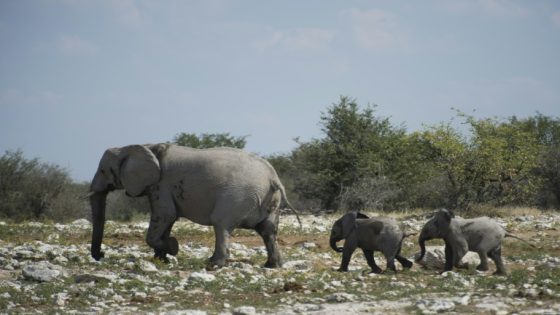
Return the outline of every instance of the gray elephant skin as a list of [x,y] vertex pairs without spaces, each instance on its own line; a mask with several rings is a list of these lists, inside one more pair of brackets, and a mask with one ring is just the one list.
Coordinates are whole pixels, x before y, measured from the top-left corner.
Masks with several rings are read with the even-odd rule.
[[[330,236],[330,247],[337,252],[342,252],[342,261],[338,271],[346,272],[352,255],[357,248],[361,248],[368,263],[372,270],[371,273],[382,273],[382,269],[377,265],[374,259],[374,251],[380,251],[386,259],[387,263],[387,268],[396,273],[395,258],[399,261],[404,268],[411,268],[413,264],[412,262],[400,255],[403,239],[411,234],[404,234],[397,221],[391,218],[383,217],[374,217],[370,218],[361,213],[355,212],[349,212],[333,223]],[[337,243],[342,240],[345,240],[343,247],[338,247]]]
[[134,197],[147,196],[151,207],[151,217],[146,239],[148,245],[154,249],[156,257],[165,261],[167,254],[176,255],[178,251],[178,241],[170,235],[173,224],[180,216],[202,225],[213,226],[215,233],[215,250],[209,261],[210,266],[224,266],[229,255],[228,244],[229,236],[235,228],[255,229],[262,238],[266,247],[268,256],[265,266],[273,268],[282,266],[282,260],[277,241],[279,217],[279,207],[282,202],[295,211],[287,199],[285,190],[274,169],[266,160],[238,149],[228,148],[196,149],[168,144],[155,144],[153,145],[133,145],[108,149],[104,152],[90,188],[90,197],[93,228],[91,250],[92,257],[98,260],[105,256],[101,249],[104,228],[106,197],[109,192],[118,189],[124,189],[127,195]]
[[478,253],[480,260],[480,264],[475,268],[480,271],[486,271],[489,269],[487,259],[488,257],[492,259],[496,266],[496,270],[495,274],[503,275],[508,274],[506,270],[501,257],[501,244],[504,237],[512,237],[526,242],[533,247],[534,245],[514,235],[507,232],[495,221],[487,217],[480,217],[469,219],[456,217],[452,211],[445,209],[441,209],[423,226],[418,240],[421,251],[420,255],[415,261],[420,261],[426,253],[425,242],[432,239],[443,239],[445,243],[445,264],[444,271],[449,271],[456,267],[461,267],[460,262],[463,257],[469,250]]

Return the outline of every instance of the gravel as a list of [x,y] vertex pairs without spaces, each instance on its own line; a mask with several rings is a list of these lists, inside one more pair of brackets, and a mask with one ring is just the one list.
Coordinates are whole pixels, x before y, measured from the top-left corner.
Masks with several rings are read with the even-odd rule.
[[[510,277],[497,277],[472,270],[479,262],[477,253],[470,253],[462,260],[470,267],[440,274],[444,261],[443,246],[428,246],[425,258],[410,270],[399,269],[397,274],[371,274],[363,256],[358,250],[351,259],[350,272],[336,273],[342,256],[328,248],[328,233],[337,216],[302,215],[301,231],[293,215],[281,216],[280,242],[285,263],[281,269],[262,268],[267,252],[256,234],[242,234],[246,238],[253,237],[257,242],[238,242],[233,238],[230,249],[232,259],[226,267],[210,271],[204,270],[204,262],[213,252],[207,243],[189,239],[188,232],[214,239],[212,230],[183,220],[177,222],[174,229],[185,233],[178,257],[171,257],[167,266],[153,259],[153,253],[143,242],[147,222],[124,224],[108,221],[106,227],[105,258],[98,263],[89,256],[90,221],[82,219],[66,224],[49,224],[38,222],[18,224],[0,222],[0,228],[37,233],[31,241],[23,242],[16,238],[0,240],[0,313],[34,313],[38,312],[80,314],[115,313],[210,314],[327,314],[478,313],[507,314],[514,311],[521,314],[560,314],[560,278],[552,276],[560,266],[558,230],[560,215],[544,214],[537,216],[525,216],[500,220],[509,230],[528,232],[540,239],[544,248],[531,255],[511,255],[508,246],[519,246],[515,240],[508,240],[503,251],[507,269],[516,272]],[[419,217],[402,220],[407,231],[418,232],[426,219]],[[418,255],[418,246],[411,237],[404,242],[403,254]],[[376,262],[384,268],[385,260],[376,254]],[[142,241],[130,242],[128,234],[134,235]]]

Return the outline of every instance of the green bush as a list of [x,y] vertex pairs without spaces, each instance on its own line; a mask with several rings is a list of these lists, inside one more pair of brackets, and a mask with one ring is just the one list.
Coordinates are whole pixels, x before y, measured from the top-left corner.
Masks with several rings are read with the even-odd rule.
[[4,217],[11,218],[16,220],[39,219],[44,217],[52,208],[53,203],[71,182],[70,178],[67,171],[55,165],[40,163],[38,159],[25,159],[21,150],[13,152],[8,150],[0,159],[0,215]]
[[372,106],[361,109],[354,100],[342,96],[339,103],[331,105],[321,117],[321,124],[324,137],[306,142],[297,142],[298,146],[289,154],[269,158],[291,193],[300,201],[310,200],[324,209],[354,209],[371,207],[381,209],[432,208],[442,207],[469,209],[474,205],[482,204],[494,206],[514,205],[552,207],[560,207],[560,120],[538,115],[521,120],[514,117],[502,119],[477,119],[459,112],[457,116],[470,128],[468,133],[461,132],[449,123],[427,126],[421,131],[407,134],[403,127],[392,125],[388,119],[376,117]]
[[178,145],[183,146],[202,149],[206,148],[221,147],[230,147],[242,149],[246,146],[246,140],[247,136],[236,137],[232,136],[228,133],[210,134],[205,133],[198,135],[191,133],[183,133],[185,132],[177,134],[174,138],[172,142]]

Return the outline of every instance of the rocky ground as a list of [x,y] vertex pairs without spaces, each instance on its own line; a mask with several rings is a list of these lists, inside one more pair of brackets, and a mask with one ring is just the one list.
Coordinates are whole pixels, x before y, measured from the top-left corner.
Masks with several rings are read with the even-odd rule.
[[[66,225],[31,222],[19,224],[0,222],[0,313],[151,313],[191,314],[338,314],[465,313],[496,314],[560,314],[560,214],[544,213],[535,215],[516,216],[498,220],[508,230],[537,244],[537,249],[515,239],[506,239],[502,248],[509,276],[492,276],[494,265],[490,262],[491,270],[486,273],[474,271],[477,255],[466,257],[469,268],[441,274],[430,267],[442,263],[441,243],[431,241],[427,262],[396,274],[370,274],[362,254],[357,251],[351,262],[350,273],[335,272],[341,256],[328,248],[328,235],[335,216],[302,215],[303,229],[299,229],[294,217],[288,214],[281,218],[280,242],[285,261],[284,268],[274,270],[261,268],[267,256],[261,240],[254,232],[240,230],[235,233],[231,245],[232,260],[227,267],[211,271],[205,270],[205,262],[213,248],[213,231],[181,219],[175,226],[172,233],[181,243],[180,253],[168,265],[152,259],[153,253],[143,241],[148,222],[129,223],[107,222],[104,244],[105,259],[98,263],[89,257],[90,223],[86,220],[79,220]],[[419,231],[426,219],[424,215],[399,216],[408,231]],[[403,253],[411,258],[419,249],[413,237],[405,241]],[[382,256],[375,254],[379,265],[384,266]]]

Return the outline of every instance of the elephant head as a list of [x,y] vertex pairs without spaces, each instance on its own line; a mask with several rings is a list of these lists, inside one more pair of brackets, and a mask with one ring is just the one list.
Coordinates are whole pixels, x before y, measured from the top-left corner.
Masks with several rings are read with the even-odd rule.
[[363,219],[369,217],[359,212],[349,212],[336,221],[334,223],[331,230],[330,239],[330,245],[333,250],[337,252],[342,252],[343,248],[337,246],[337,242],[347,238],[356,226],[356,219],[358,218]]
[[159,162],[155,155],[147,147],[140,145],[131,145],[120,148],[115,148],[107,149],[100,160],[99,166],[91,183],[89,196],[92,209],[92,219],[93,227],[91,251],[92,257],[98,260],[104,256],[101,250],[101,244],[103,235],[105,216],[105,206],[107,193],[116,189],[125,189],[127,194],[134,197],[143,195],[148,187],[158,182],[160,178],[160,167]]
[[455,217],[453,212],[449,210],[445,209],[441,209],[425,224],[421,231],[418,242],[421,249],[420,255],[415,261],[420,261],[424,257],[426,250],[425,246],[425,242],[435,238],[443,238],[448,230],[451,219]]

